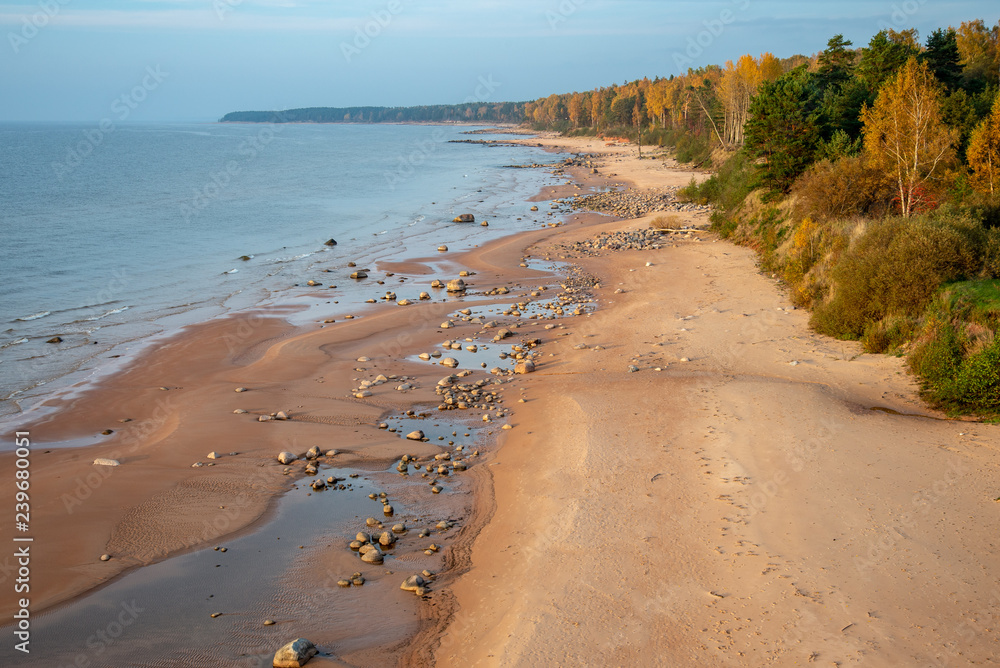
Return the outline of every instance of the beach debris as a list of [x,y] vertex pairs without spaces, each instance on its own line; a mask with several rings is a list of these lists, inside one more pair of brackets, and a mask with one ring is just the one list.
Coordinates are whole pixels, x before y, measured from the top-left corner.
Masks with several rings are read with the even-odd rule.
[[297,460],[298,458],[296,455],[290,452],[285,451],[280,453],[277,457],[277,461],[282,464],[286,465],[291,463]]
[[406,438],[409,440],[420,441],[424,439],[425,435],[423,431],[419,430],[415,430],[407,434]]
[[55,336],[46,341],[46,343],[55,344],[63,342],[63,339],[59,336]]
[[446,288],[447,292],[453,293],[466,292],[466,284],[461,278],[448,281]]
[[105,562],[111,560],[111,558],[112,558],[110,554],[105,553],[100,556],[100,560]]
[[337,245],[337,241],[332,238],[323,243],[325,244],[324,245],[332,247]]
[[104,458],[98,458],[94,460],[93,465],[104,466],[108,466],[115,467],[120,466],[120,462],[116,459]]
[[304,638],[299,638],[288,643],[277,650],[274,656],[272,664],[273,668],[300,668],[308,663],[310,659],[318,653],[318,650],[312,642]]
[[412,591],[418,596],[423,596],[429,592],[429,583],[420,575],[413,575],[409,577],[402,583],[400,588],[405,591]]
[[218,452],[212,451],[206,455],[207,458],[213,460],[221,458],[221,456]]
[[465,214],[461,214],[452,220],[453,222],[460,223],[468,223],[475,222],[475,215],[467,213]]

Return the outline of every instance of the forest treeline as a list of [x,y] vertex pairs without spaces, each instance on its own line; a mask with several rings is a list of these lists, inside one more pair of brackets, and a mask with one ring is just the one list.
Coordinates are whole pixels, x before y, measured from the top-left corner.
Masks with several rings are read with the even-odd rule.
[[860,49],[837,34],[814,56],[779,59],[768,53],[687,72],[684,76],[637,81],[586,92],[550,96],[527,104],[528,122],[538,129],[621,137],[672,147],[678,160],[713,168],[714,176],[683,191],[682,197],[714,205],[712,225],[721,235],[756,249],[763,269],[784,279],[795,304],[812,309],[812,324],[820,333],[862,342],[865,351],[905,355],[929,402],[953,412],[1000,416],[1000,158],[1000,24],[990,26],[981,20],[936,30],[921,41],[916,30],[882,30]]
[[232,112],[225,115],[219,122],[270,123],[405,123],[418,122],[441,123],[449,122],[519,124],[524,121],[524,103],[512,102],[469,102],[455,105],[431,105],[408,107],[377,107],[373,106],[340,108],[322,107],[295,109],[280,111],[252,111]]

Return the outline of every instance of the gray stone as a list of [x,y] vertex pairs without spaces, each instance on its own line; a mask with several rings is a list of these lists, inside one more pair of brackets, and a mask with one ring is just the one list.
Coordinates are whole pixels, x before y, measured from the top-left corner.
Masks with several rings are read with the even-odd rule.
[[282,647],[275,653],[272,664],[273,668],[300,668],[308,663],[310,659],[318,653],[318,651],[314,644],[305,638],[299,638],[290,642]]
[[297,456],[290,452],[285,451],[279,454],[277,458],[278,462],[286,465],[296,460]]

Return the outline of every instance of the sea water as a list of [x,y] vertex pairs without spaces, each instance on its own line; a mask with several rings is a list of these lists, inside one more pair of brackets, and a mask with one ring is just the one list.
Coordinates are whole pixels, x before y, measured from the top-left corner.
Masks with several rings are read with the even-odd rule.
[[[556,180],[547,169],[510,169],[509,165],[554,161],[538,147],[484,146],[450,141],[465,139],[470,127],[413,125],[169,124],[123,126],[108,130],[95,126],[60,124],[2,124],[0,130],[0,416],[12,417],[67,385],[84,381],[109,365],[112,357],[189,324],[281,300],[312,279],[324,279],[320,268],[337,268],[340,283],[347,283],[347,263],[429,256],[444,241],[453,252],[538,225],[538,214],[531,218],[524,200]],[[452,224],[458,213],[471,213],[491,226]],[[328,294],[351,301],[348,284]]]

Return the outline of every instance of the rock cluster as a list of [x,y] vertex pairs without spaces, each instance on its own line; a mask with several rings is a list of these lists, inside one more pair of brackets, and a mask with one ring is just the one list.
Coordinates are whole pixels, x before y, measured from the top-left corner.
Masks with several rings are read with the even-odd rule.
[[576,209],[585,209],[613,215],[625,218],[637,218],[654,212],[665,211],[695,211],[708,210],[707,206],[678,202],[675,198],[677,187],[672,187],[658,193],[645,193],[631,190],[625,191],[618,190],[577,197],[571,202]]

